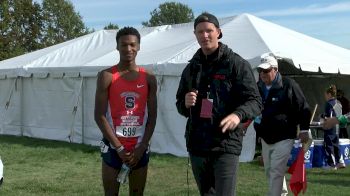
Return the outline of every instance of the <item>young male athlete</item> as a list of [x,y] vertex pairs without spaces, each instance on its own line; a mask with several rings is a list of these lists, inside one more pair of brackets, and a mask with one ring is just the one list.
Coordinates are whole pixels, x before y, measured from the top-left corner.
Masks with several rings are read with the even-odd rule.
[[105,195],[118,195],[120,185],[117,181],[117,177],[123,163],[129,166],[131,169],[129,176],[129,189],[130,195],[143,195],[147,176],[147,167],[149,159],[149,155],[148,146],[156,124],[157,105],[156,91],[157,87],[155,75],[136,65],[135,59],[140,48],[140,33],[134,28],[130,27],[126,27],[119,30],[116,36],[117,48],[120,56],[120,60],[118,64],[102,71],[98,75],[95,99],[95,120],[103,135],[101,143],[102,171],[102,177]]

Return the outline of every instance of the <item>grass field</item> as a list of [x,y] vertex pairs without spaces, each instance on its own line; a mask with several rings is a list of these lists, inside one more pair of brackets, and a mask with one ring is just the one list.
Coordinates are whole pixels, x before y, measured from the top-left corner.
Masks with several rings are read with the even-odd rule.
[[[17,196],[72,195],[103,195],[101,180],[99,148],[90,146],[22,137],[8,136],[0,135],[0,155],[4,164],[4,183],[0,188],[0,196],[6,196],[10,195]],[[189,169],[189,183],[187,183],[187,158],[180,158],[169,155],[152,154],[149,166],[148,181],[146,186],[145,195],[153,196],[162,195],[172,195],[176,196],[187,195],[199,195],[190,168]],[[331,195],[335,196],[350,195],[350,167],[336,171],[325,171],[321,169],[307,169],[308,188],[305,195],[320,196],[327,196]],[[237,196],[255,196],[266,195],[267,189],[267,183],[263,171],[263,167],[254,162],[248,163],[240,163],[238,174]],[[127,195],[128,191],[127,186],[123,186],[120,195]]]

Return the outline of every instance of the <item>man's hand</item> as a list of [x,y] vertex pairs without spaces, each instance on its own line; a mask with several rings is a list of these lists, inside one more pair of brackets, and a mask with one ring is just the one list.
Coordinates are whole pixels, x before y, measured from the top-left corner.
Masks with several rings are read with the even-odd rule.
[[233,113],[229,115],[224,118],[220,123],[220,127],[222,127],[222,132],[224,133],[228,130],[233,130],[237,127],[240,122],[240,120],[238,116],[235,114]]
[[338,120],[336,117],[331,117],[333,118],[328,118],[324,119],[323,125],[323,129],[330,129],[340,122]]
[[196,90],[194,91],[188,92],[185,96],[185,104],[186,108],[189,108],[195,105],[197,97],[198,91]]
[[303,143],[307,143],[309,139],[309,133],[307,132],[302,132],[304,133],[299,133],[299,136],[298,136],[302,144]]

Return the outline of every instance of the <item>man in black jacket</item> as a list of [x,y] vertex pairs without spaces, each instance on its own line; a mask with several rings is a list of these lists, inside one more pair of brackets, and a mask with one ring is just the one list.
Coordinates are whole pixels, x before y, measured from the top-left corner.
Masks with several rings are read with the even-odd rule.
[[262,107],[261,98],[258,91],[251,67],[248,62],[235,53],[223,43],[218,40],[223,36],[217,18],[209,13],[203,13],[195,19],[194,26],[194,33],[201,48],[196,52],[185,69],[183,71],[176,97],[177,98],[176,105],[179,113],[188,118],[185,135],[187,148],[190,158],[192,166],[192,170],[201,195],[235,195],[236,173],[238,165],[239,156],[242,148],[242,140],[244,132],[242,124],[260,114]]
[[257,68],[259,73],[260,79],[258,82],[258,86],[263,102],[264,108],[261,115],[254,120],[254,126],[257,132],[257,135],[261,137],[262,149],[262,153],[266,175],[269,181],[269,196],[274,196],[287,195],[288,191],[284,176],[287,169],[287,163],[294,143],[294,139],[297,138],[297,127],[299,124],[301,130],[298,136],[302,143],[307,142],[309,138],[309,134],[308,134],[311,115],[308,104],[298,84],[293,80],[286,77],[282,77],[278,70],[278,63],[276,57],[272,54],[264,54],[261,59],[262,63]]

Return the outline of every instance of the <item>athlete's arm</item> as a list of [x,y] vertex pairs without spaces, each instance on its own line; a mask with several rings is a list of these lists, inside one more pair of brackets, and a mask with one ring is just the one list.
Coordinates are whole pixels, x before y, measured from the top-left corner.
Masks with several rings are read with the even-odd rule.
[[[96,89],[95,100],[94,119],[103,135],[110,143],[118,149],[122,145],[115,135],[115,134],[112,128],[108,122],[106,116],[107,109],[108,105],[108,90],[110,83],[111,85],[112,78],[112,74],[107,70],[98,73],[97,84]],[[121,151],[123,152],[118,153],[118,154],[123,161],[124,162],[126,161],[125,152]]]

